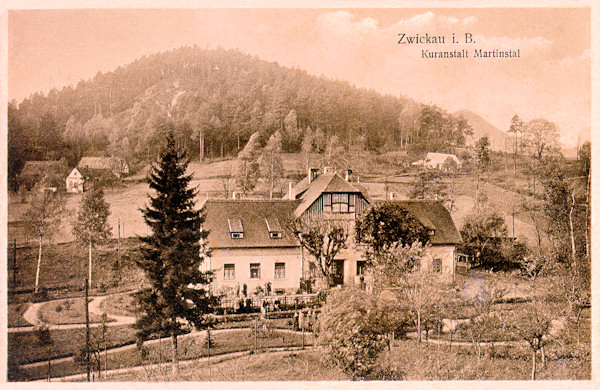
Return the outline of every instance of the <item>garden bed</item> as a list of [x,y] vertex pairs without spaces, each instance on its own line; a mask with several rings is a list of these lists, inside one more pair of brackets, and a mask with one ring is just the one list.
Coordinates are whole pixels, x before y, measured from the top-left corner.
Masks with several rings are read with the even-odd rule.
[[[46,323],[63,325],[68,324],[85,324],[85,298],[71,298],[69,299],[52,301],[46,303],[41,306],[38,312],[38,318]],[[90,323],[98,323],[102,322],[102,316],[95,313],[89,313],[89,319]],[[116,321],[109,317],[104,320],[107,322],[111,322]]]

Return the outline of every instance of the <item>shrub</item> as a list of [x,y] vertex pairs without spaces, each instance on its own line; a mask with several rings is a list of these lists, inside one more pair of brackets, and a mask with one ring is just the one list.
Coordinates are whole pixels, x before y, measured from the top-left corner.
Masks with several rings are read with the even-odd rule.
[[320,316],[318,344],[324,347],[330,359],[341,369],[347,373],[354,379],[366,379],[375,371],[378,356],[389,343],[388,333],[393,329],[386,310],[379,306],[377,300],[360,289],[352,288],[330,291]]

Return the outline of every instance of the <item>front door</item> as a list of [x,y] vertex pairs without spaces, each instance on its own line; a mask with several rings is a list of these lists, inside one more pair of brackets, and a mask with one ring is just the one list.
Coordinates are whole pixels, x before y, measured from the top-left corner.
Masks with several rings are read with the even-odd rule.
[[335,284],[336,285],[342,285],[344,280],[344,260],[334,260],[334,275],[333,280]]

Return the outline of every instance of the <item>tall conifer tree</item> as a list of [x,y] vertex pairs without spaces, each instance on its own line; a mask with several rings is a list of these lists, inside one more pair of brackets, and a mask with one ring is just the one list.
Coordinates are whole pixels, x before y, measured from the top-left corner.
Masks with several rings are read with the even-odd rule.
[[137,323],[140,330],[139,335],[142,339],[153,333],[170,335],[172,339],[173,365],[173,372],[177,372],[177,337],[181,332],[184,321],[200,328],[204,323],[204,314],[208,313],[215,302],[215,298],[210,295],[207,286],[213,278],[211,272],[201,272],[200,265],[210,254],[205,244],[209,232],[202,229],[204,218],[202,210],[195,210],[194,198],[197,190],[188,188],[192,176],[186,174],[188,163],[184,155],[177,150],[172,129],[169,124],[163,124],[168,130],[165,144],[148,177],[149,186],[156,193],[149,196],[150,204],[141,211],[146,222],[152,230],[152,235],[142,238],[142,258],[137,264],[143,269],[152,287],[141,290],[138,299],[138,304],[142,314]]

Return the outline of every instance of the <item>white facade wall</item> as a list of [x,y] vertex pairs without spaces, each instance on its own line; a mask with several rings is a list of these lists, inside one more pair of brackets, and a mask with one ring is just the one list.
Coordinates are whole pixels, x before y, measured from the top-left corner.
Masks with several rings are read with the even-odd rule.
[[[210,261],[210,268],[215,274],[213,285],[215,292],[229,288],[236,291],[238,284],[241,292],[243,284],[247,284],[247,291],[250,296],[258,285],[264,289],[267,282],[271,282],[271,289],[272,293],[280,289],[295,293],[299,286],[302,275],[302,267],[303,261],[301,248],[231,248],[227,249],[214,249]],[[235,278],[227,280],[224,279],[224,264],[235,264]],[[260,263],[260,278],[250,278],[250,267],[250,263]],[[275,263],[285,263],[285,278],[275,278]]]
[[421,271],[432,272],[433,270],[433,263],[434,259],[441,259],[441,274],[451,276],[454,272],[454,257],[455,245],[433,245],[425,248],[421,262]]

